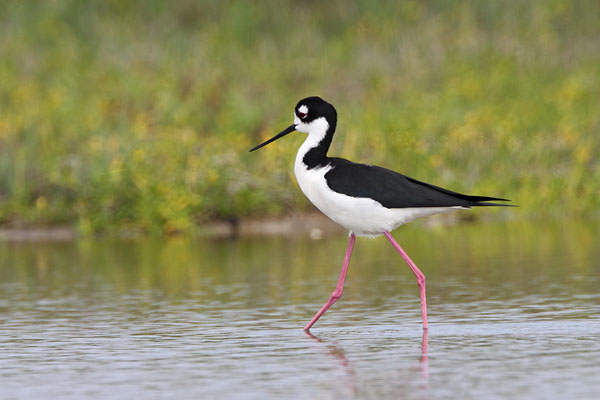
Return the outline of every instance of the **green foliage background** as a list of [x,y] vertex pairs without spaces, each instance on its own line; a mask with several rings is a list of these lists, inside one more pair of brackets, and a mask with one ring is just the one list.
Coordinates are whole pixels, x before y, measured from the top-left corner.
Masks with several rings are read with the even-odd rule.
[[320,95],[337,106],[340,122],[331,154],[382,165],[458,191],[509,197],[520,205],[519,216],[596,216],[600,207],[600,3],[596,1],[551,1],[529,2],[499,1],[223,1],[17,0],[4,2],[0,14],[0,224],[76,224],[83,233],[129,229],[157,232],[189,231],[206,220],[256,214],[273,214],[311,207],[296,187],[291,164],[303,134],[292,135],[254,154],[246,150],[289,125],[294,104],[305,95]]

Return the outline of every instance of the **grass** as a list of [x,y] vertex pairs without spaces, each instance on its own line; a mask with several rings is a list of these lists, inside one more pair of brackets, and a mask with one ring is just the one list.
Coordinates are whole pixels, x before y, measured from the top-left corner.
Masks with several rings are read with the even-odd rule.
[[600,3],[592,1],[494,2],[465,1],[331,2],[161,1],[54,0],[44,1],[8,1],[0,16],[0,223],[7,225],[75,224],[82,233],[128,229],[164,233],[192,231],[204,221],[240,216],[281,213],[311,207],[295,184],[291,164],[302,135],[294,134],[254,154],[246,150],[290,124],[293,106],[303,96],[318,94],[336,105],[340,119],[331,154],[380,165],[459,191],[510,198],[520,205],[520,217],[596,216],[600,207],[600,40]]

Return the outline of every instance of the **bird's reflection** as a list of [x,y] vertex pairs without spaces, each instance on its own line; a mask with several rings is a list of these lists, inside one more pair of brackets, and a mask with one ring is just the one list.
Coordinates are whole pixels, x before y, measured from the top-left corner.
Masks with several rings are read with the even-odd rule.
[[[328,350],[328,354],[340,361],[348,377],[352,378],[355,374],[351,364],[345,354],[344,350],[339,346],[329,342],[326,340],[314,335],[309,331],[304,331],[308,338],[325,345]],[[421,353],[419,359],[421,374],[424,380],[424,388],[427,393],[429,387],[428,382],[428,330],[423,330],[421,345]],[[354,385],[355,379],[349,379],[352,384],[351,392],[356,393],[356,388]]]
[[349,391],[348,395],[352,397],[356,396],[358,392],[356,384],[355,373],[345,354],[344,350],[340,346],[336,345],[314,335],[308,331],[304,331],[308,338],[317,342],[324,345],[327,349],[327,354],[338,360],[343,368],[345,375],[348,379],[346,380],[350,383],[349,387],[344,387]]
[[311,339],[323,344],[328,348],[328,353],[334,357],[339,360],[349,376],[354,375],[354,371],[353,371],[343,349],[340,347],[321,338],[314,335],[309,331],[304,331],[307,336]]

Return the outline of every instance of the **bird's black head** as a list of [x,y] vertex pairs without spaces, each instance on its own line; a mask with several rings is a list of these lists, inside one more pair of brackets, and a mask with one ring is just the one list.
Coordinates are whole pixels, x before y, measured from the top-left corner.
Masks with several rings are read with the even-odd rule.
[[294,110],[294,123],[284,130],[272,138],[251,149],[250,151],[256,150],[294,131],[297,131],[310,134],[312,133],[322,137],[327,131],[334,132],[337,122],[337,113],[334,107],[329,103],[317,96],[312,96],[303,99],[298,102]]
[[[324,117],[330,125],[337,121],[337,113],[334,107],[329,103],[317,96],[312,96],[303,99],[298,102],[295,108],[295,124],[298,126],[296,130],[303,132],[308,133],[306,128],[315,120]],[[302,125],[306,125],[305,129],[298,129],[298,128],[302,128]]]

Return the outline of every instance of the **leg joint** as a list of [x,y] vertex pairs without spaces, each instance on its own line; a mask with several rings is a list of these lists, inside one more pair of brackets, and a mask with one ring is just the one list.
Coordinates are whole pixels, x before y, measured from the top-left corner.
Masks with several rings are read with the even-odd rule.
[[339,300],[342,296],[343,292],[343,289],[337,288],[332,292],[331,299],[333,299],[335,301]]

